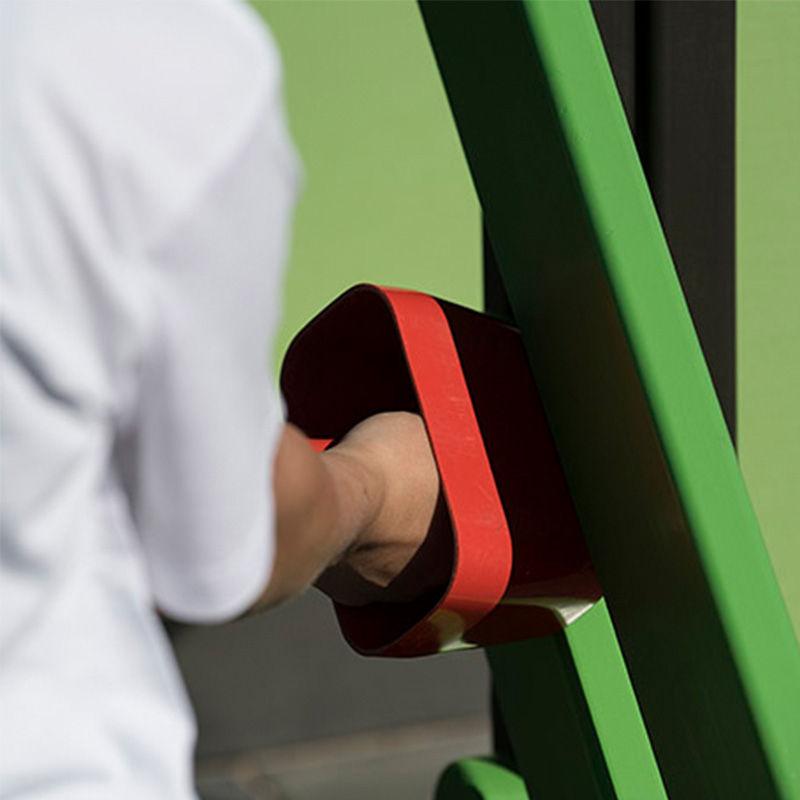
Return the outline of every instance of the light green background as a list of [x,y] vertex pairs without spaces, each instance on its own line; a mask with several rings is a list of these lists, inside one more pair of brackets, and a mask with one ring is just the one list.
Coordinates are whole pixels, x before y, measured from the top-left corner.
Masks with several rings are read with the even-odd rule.
[[255,2],[282,50],[289,117],[293,135],[305,166],[305,185],[295,219],[295,233],[286,288],[285,318],[277,349],[277,361],[298,328],[345,289],[360,281],[419,289],[471,306],[479,306],[481,294],[481,228],[479,208],[416,2],[364,2],[319,0]]
[[[296,214],[294,241],[287,280],[284,324],[276,348],[276,364],[293,334],[320,309],[349,286],[362,280],[423,290],[479,308],[481,260],[479,208],[415,1],[367,2],[352,0],[263,0],[254,4],[271,28],[282,51],[290,122],[305,168],[305,186]],[[744,473],[796,630],[800,634],[800,214],[800,19],[799,0],[738,0],[737,175],[737,343],[739,452]]]
[[737,11],[738,32],[737,139],[737,356],[739,453],[744,474],[797,635],[800,636],[800,147],[800,3],[795,0],[739,0]]

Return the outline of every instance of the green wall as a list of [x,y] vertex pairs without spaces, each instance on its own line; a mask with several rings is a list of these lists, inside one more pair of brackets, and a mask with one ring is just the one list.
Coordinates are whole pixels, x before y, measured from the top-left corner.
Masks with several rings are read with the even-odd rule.
[[737,149],[737,254],[738,418],[740,459],[747,483],[796,632],[800,636],[800,148],[800,3],[793,0],[738,0]]
[[279,360],[292,335],[308,319],[346,288],[362,281],[419,289],[472,306],[479,306],[481,293],[481,228],[479,208],[416,2],[376,3],[320,0],[255,2],[282,49],[290,125],[305,167],[305,186],[295,219],[295,233],[286,288],[285,318],[275,357]]

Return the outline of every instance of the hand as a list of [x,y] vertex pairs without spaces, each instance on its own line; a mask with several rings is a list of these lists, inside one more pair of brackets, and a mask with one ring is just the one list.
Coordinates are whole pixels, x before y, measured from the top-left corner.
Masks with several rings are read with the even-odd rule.
[[424,424],[419,416],[405,412],[389,412],[370,417],[351,430],[338,445],[322,454],[327,467],[338,472],[349,471],[368,498],[363,527],[340,559],[318,578],[315,585],[341,604],[362,605],[372,602],[402,602],[414,599],[431,589],[446,586],[452,566],[452,538],[447,524],[446,507],[441,493],[439,476]]

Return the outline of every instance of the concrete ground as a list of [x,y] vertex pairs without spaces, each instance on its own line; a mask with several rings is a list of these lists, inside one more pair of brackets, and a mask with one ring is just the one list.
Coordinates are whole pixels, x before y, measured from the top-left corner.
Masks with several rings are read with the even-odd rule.
[[171,627],[177,656],[199,721],[198,760],[198,788],[203,800],[422,800],[432,797],[439,775],[453,760],[490,753],[489,697],[490,681],[484,653],[475,651],[418,659],[368,659],[358,656],[344,643],[329,602],[315,591],[269,613],[224,626],[209,628]]
[[491,751],[489,718],[484,714],[333,737],[326,739],[273,747],[234,756],[202,758],[197,765],[198,789],[202,800],[423,800],[432,797],[439,776],[447,765],[464,757],[487,754]]

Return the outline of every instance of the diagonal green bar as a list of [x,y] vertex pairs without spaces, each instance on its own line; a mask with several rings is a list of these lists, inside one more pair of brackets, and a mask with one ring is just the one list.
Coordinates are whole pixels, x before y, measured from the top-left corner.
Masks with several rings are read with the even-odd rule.
[[522,331],[557,444],[670,798],[800,798],[800,656],[747,495],[635,150],[587,0],[508,2],[423,2],[423,14],[461,136],[515,318]]
[[565,634],[574,666],[581,682],[609,774],[619,800],[665,800],[666,795],[620,650],[605,602],[601,601],[595,608],[567,628]]
[[435,792],[435,800],[530,800],[522,778],[509,768],[491,759],[472,758],[463,760],[452,765],[443,773]]
[[[605,798],[614,795],[619,800],[665,800],[666,794],[604,600],[551,640],[488,648],[487,653],[493,675],[496,723],[495,738],[496,756],[516,766],[529,786],[532,797],[556,797]],[[513,324],[513,316],[498,270],[496,258],[487,235],[484,246],[484,287],[486,311]]]
[[574,797],[589,800],[616,800],[617,796],[606,766],[584,693],[565,636],[556,636],[489,648],[488,654],[496,693],[516,762],[531,798]]
[[[605,602],[601,600],[592,610],[553,639],[487,649],[493,675],[496,757],[515,765],[529,785],[532,797],[608,797],[612,790],[618,800],[664,800],[666,795]],[[498,270],[496,258],[487,235],[484,245],[484,288],[486,311],[513,325],[513,316]]]
[[495,689],[519,770],[524,777],[531,798],[566,797],[629,800],[662,800],[666,798],[605,606],[603,601],[556,637],[488,648]]

